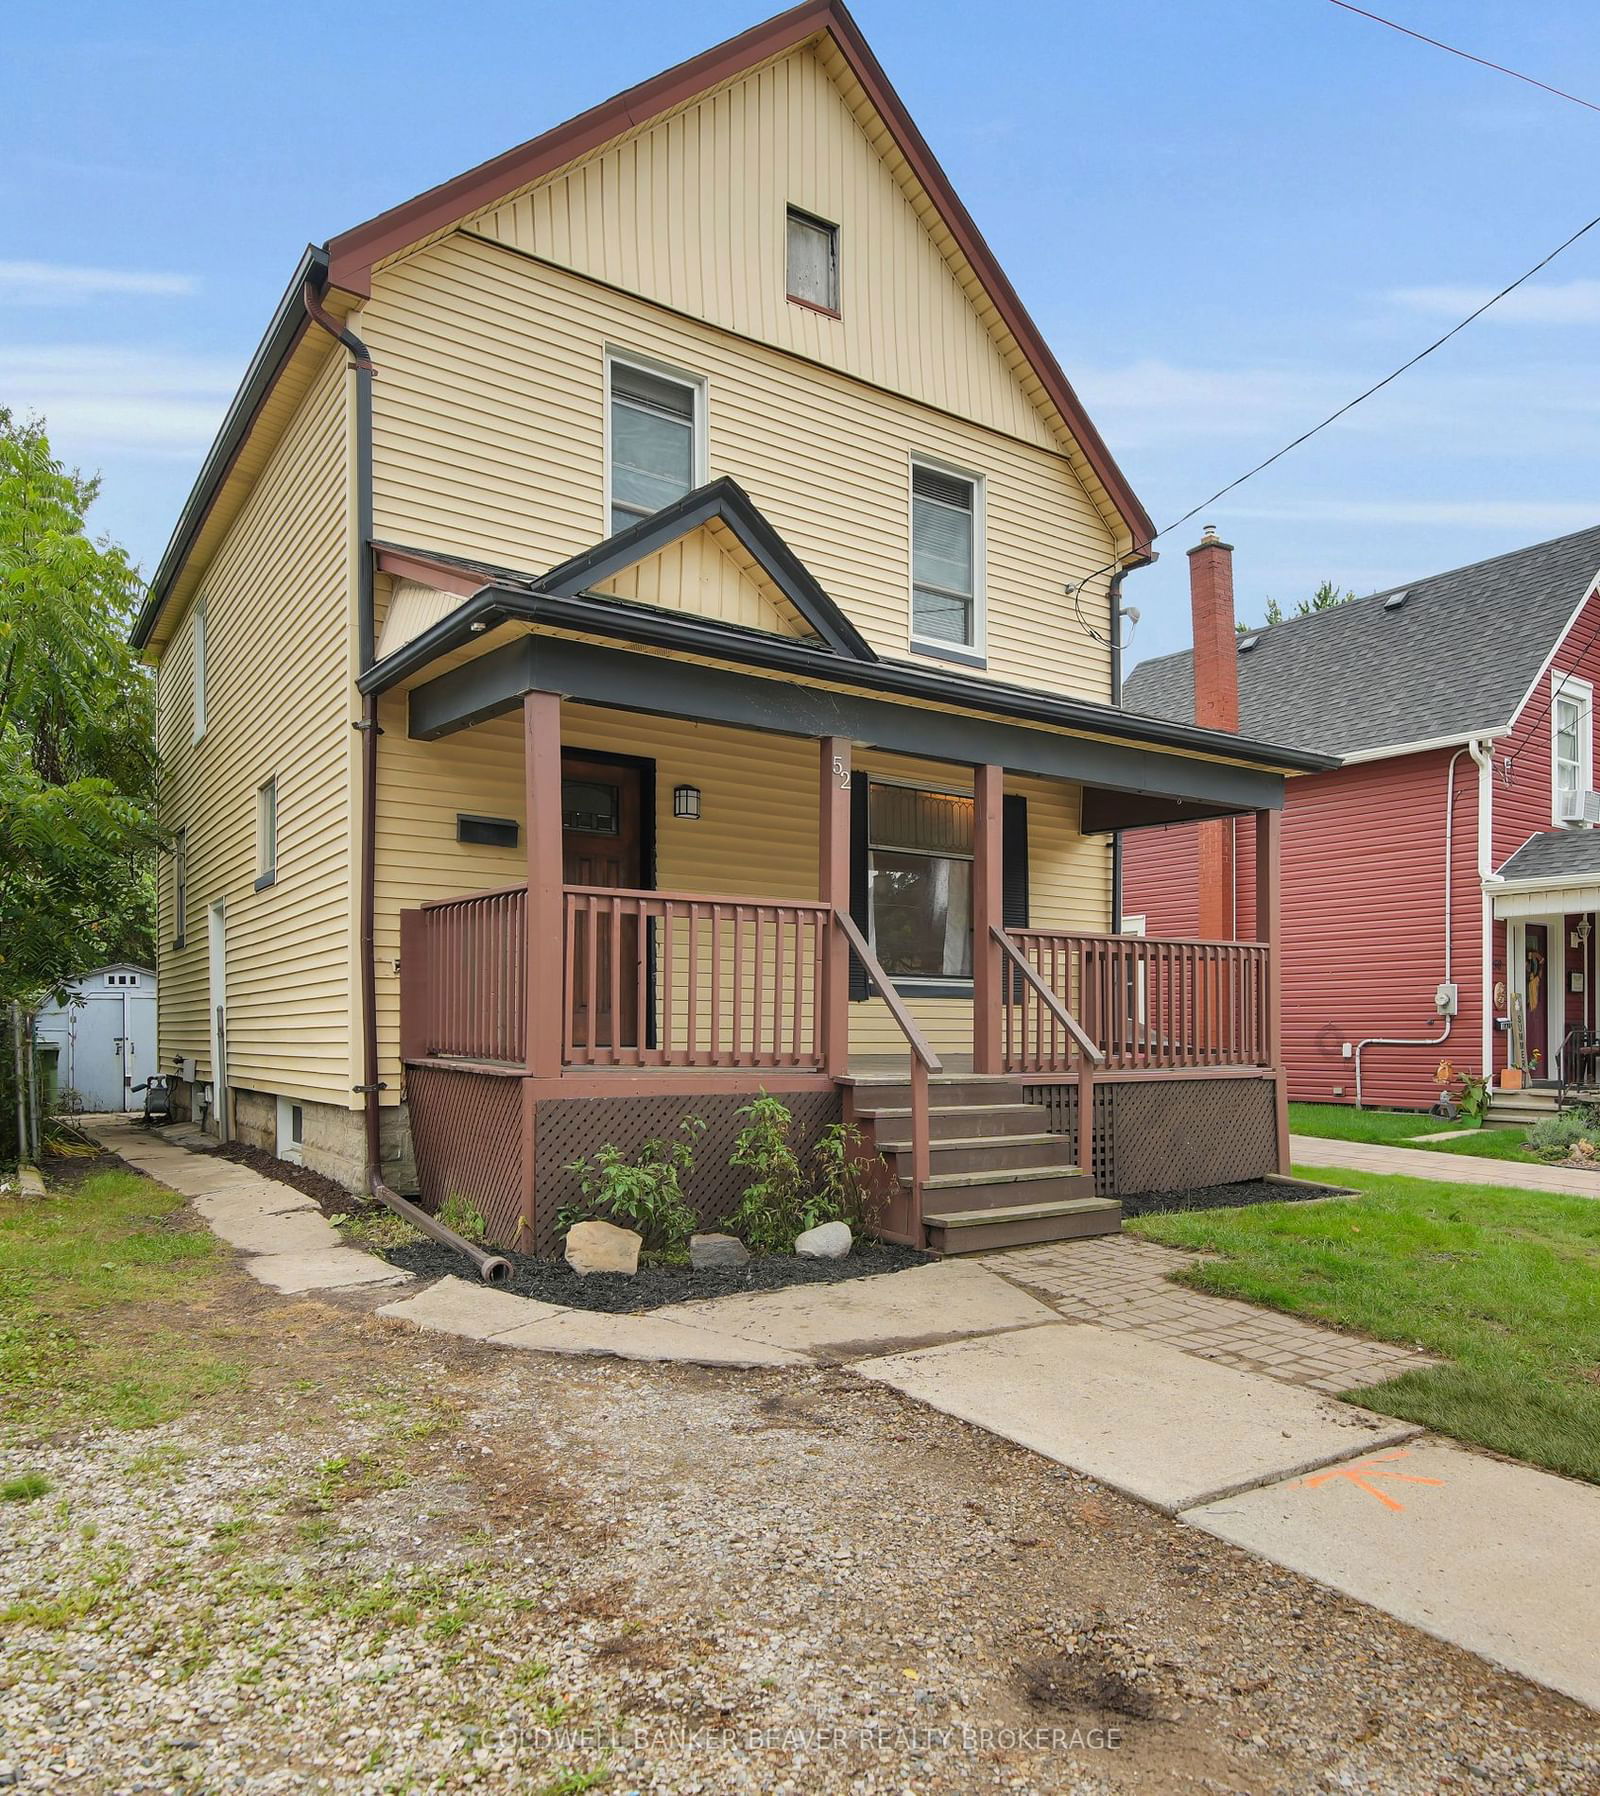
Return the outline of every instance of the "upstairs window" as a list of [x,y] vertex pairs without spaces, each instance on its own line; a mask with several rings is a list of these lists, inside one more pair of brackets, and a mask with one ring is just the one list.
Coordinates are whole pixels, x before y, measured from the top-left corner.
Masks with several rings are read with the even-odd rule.
[[1579,825],[1585,822],[1585,796],[1593,787],[1592,690],[1588,683],[1557,675],[1551,715],[1554,819],[1557,825]]
[[982,542],[980,480],[919,462],[913,463],[911,511],[912,576],[911,633],[914,643],[980,652],[979,582]]
[[192,625],[193,702],[193,739],[196,743],[203,737],[206,727],[206,660],[207,638],[205,600],[196,601]]
[[613,357],[608,362],[609,410],[608,498],[610,531],[614,534],[650,516],[704,482],[704,386],[694,378]]
[[839,312],[838,260],[838,230],[836,226],[790,206],[787,213],[787,295],[789,299],[836,316]]
[[257,890],[273,885],[276,875],[277,825],[276,802],[276,783],[273,777],[262,784],[257,790],[257,831],[258,875],[255,884]]
[[874,954],[891,977],[963,981],[972,977],[972,889],[974,802],[972,796],[873,781],[868,792],[870,939]]

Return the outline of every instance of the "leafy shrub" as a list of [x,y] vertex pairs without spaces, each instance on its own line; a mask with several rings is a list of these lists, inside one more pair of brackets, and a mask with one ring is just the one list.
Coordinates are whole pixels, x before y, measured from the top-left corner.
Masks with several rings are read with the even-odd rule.
[[791,1141],[793,1117],[782,1101],[764,1093],[738,1113],[749,1119],[737,1139],[731,1162],[753,1174],[737,1209],[722,1225],[739,1234],[754,1252],[791,1253],[797,1235],[829,1221],[846,1221],[857,1234],[874,1226],[879,1198],[874,1172],[882,1163],[861,1156],[861,1132],[852,1124],[834,1124],[825,1129],[811,1155],[816,1182],[810,1182]]
[[636,1229],[648,1249],[671,1253],[683,1250],[698,1221],[683,1194],[683,1184],[694,1165],[694,1147],[707,1126],[701,1118],[687,1117],[680,1121],[677,1140],[647,1139],[636,1158],[630,1160],[615,1144],[604,1144],[593,1157],[570,1162],[566,1169],[578,1178],[584,1203],[561,1207],[556,1216],[557,1231],[563,1235],[578,1221],[597,1219]]
[[862,1131],[853,1123],[828,1124],[811,1152],[819,1187],[810,1204],[819,1221],[843,1220],[858,1234],[875,1230],[890,1177],[882,1155],[865,1155]]
[[1590,1107],[1575,1107],[1542,1120],[1531,1127],[1527,1137],[1529,1149],[1544,1159],[1558,1161],[1566,1159],[1578,1143],[1590,1143],[1590,1151],[1584,1158],[1594,1158],[1594,1150],[1600,1147],[1600,1114]]
[[1473,1074],[1461,1074],[1462,1089],[1459,1100],[1459,1107],[1463,1117],[1476,1124],[1482,1123],[1490,1103],[1490,1087],[1487,1079]]

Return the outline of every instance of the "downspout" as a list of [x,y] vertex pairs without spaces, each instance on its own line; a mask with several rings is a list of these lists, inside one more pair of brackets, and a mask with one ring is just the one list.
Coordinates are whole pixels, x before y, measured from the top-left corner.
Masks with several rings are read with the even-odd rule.
[[[1453,960],[1452,877],[1453,873],[1453,811],[1455,771],[1458,761],[1469,749],[1459,747],[1452,756],[1447,769],[1446,816],[1444,865],[1444,983],[1450,983]],[[1454,1015],[1444,1015],[1442,1031],[1438,1037],[1416,1038],[1365,1038],[1354,1045],[1355,1108],[1363,1108],[1361,1057],[1364,1049],[1371,1046],[1442,1046],[1449,1038],[1453,1030]],[[1480,856],[1482,836],[1480,814]]]
[[[509,1262],[474,1245],[393,1190],[382,1178],[381,1137],[381,1082],[376,1013],[376,825],[379,722],[377,694],[363,696],[361,718],[354,724],[361,736],[362,806],[359,871],[359,942],[362,1025],[362,1082],[358,1089],[364,1100],[366,1183],[372,1196],[421,1232],[473,1261],[484,1282],[504,1282],[512,1273]],[[374,663],[376,638],[372,544],[373,526],[372,386],[375,371],[368,348],[354,331],[338,323],[321,305],[312,281],[302,289],[306,315],[348,349],[356,376],[356,452],[358,587],[358,674],[365,674]]]
[[1481,1028],[1482,1072],[1485,1082],[1492,1084],[1494,1035],[1493,992],[1493,886],[1496,882],[1493,846],[1493,758],[1491,742],[1487,739],[1474,738],[1467,747],[1478,769],[1478,866],[1481,912],[1481,987],[1482,1021]]
[[[1120,564],[1113,573],[1108,586],[1109,634],[1109,683],[1111,704],[1119,708],[1122,703],[1123,663],[1121,587],[1130,569]],[[1111,877],[1110,934],[1121,934],[1123,923],[1124,850],[1122,831],[1113,831],[1111,837]]]

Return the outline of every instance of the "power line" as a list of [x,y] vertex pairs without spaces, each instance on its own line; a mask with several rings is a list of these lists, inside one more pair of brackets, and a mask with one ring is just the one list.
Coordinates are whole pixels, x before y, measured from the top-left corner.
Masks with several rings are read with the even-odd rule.
[[[1478,318],[1533,277],[1600,224],[1600,215],[1595,215],[1540,260],[1395,369],[1285,445],[1152,534],[1145,546],[1184,524],[1306,442],[1389,385],[1447,343]],[[1097,569],[1070,588],[1076,600],[1083,587],[1102,574],[1114,571],[1120,564],[1120,558]]]
[[1330,0],[1331,4],[1385,26],[1411,38],[1488,69],[1508,76],[1538,88],[1550,94],[1600,113],[1600,105],[1556,87],[1524,73],[1489,60],[1427,35],[1351,3],[1351,0]]

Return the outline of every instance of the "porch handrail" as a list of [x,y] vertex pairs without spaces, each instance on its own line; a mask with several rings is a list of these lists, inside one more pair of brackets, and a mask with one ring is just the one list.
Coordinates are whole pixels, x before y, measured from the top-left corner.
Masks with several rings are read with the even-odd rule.
[[862,932],[847,912],[833,908],[832,925],[839,929],[862,965],[869,983],[875,988],[910,1048],[912,1177],[908,1201],[907,1232],[911,1246],[923,1246],[923,1194],[931,1172],[931,1146],[929,1076],[943,1071],[943,1064],[878,961]]
[[1105,1065],[1106,1056],[1000,926],[991,924],[991,934],[1058,1023],[1076,1043],[1082,1055],[1094,1065]]

